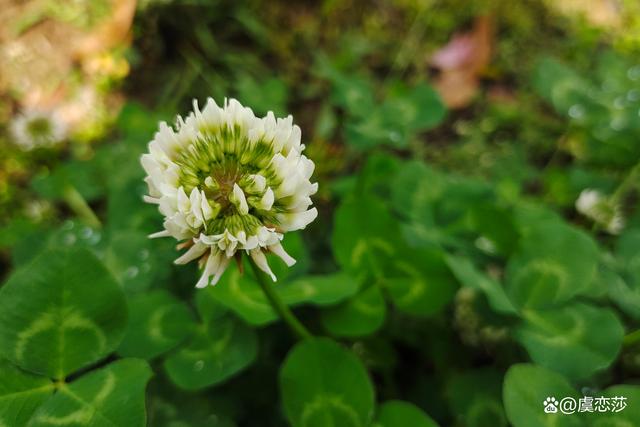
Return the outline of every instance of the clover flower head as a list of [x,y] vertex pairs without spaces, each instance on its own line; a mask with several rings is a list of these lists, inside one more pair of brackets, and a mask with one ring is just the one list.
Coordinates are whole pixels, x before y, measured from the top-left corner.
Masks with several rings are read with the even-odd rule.
[[42,110],[27,110],[21,114],[17,115],[9,125],[9,129],[15,144],[25,151],[31,150],[37,147],[51,147],[64,140],[67,134],[67,126],[55,111],[50,112]]
[[620,205],[612,201],[597,190],[591,189],[585,189],[580,194],[575,204],[576,210],[585,216],[591,219],[596,223],[604,227],[606,231],[612,234],[619,234],[624,227],[625,222]]
[[272,252],[290,266],[296,262],[281,246],[284,233],[304,228],[317,217],[317,211],[309,197],[317,192],[318,184],[310,181],[315,164],[302,153],[305,147],[301,142],[301,129],[293,123],[292,117],[276,118],[271,111],[263,118],[256,117],[250,108],[244,107],[235,99],[226,100],[221,108],[210,97],[202,111],[194,99],[194,110],[185,118],[179,117],[174,129],[162,121],[153,140],[148,144],[149,152],[142,156],[141,162],[146,172],[149,195],[144,197],[147,202],[157,204],[164,217],[164,229],[150,237],[170,236],[182,242],[179,247],[188,250],[174,262],[181,264],[197,259],[204,271],[196,286],[203,287],[216,284],[233,257],[239,258],[243,251],[250,256],[259,268],[276,280],[267,262],[265,253]]

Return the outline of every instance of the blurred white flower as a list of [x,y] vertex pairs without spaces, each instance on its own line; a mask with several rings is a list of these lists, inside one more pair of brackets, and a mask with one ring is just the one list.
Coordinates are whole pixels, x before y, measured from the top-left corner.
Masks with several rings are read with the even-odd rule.
[[576,201],[575,205],[578,212],[591,219],[595,222],[603,227],[607,231],[612,234],[619,234],[624,227],[625,221],[619,204],[614,203],[597,190],[591,189],[584,189],[581,193]]
[[179,116],[175,130],[162,121],[153,141],[149,142],[149,153],[142,156],[141,162],[147,174],[149,193],[144,199],[150,203],[158,204],[160,212],[165,216],[164,229],[150,237],[171,236],[183,242],[180,247],[189,249],[175,261],[181,265],[197,258],[204,271],[196,286],[203,287],[216,284],[232,258],[244,251],[250,256],[259,268],[276,280],[266,260],[265,252],[272,252],[290,266],[296,261],[285,252],[280,242],[286,232],[304,228],[318,216],[310,197],[318,190],[318,184],[309,182],[314,169],[314,163],[301,153],[305,147],[301,142],[301,129],[292,122],[292,116],[276,119],[271,111],[263,118],[257,118],[250,108],[243,107],[236,99],[226,100],[222,109],[210,97],[202,112],[194,100],[194,110],[184,119]]
[[67,135],[67,127],[65,123],[56,112],[49,112],[42,110],[28,110],[18,115],[10,122],[9,129],[14,143],[22,149],[26,151],[31,150],[37,147],[51,147],[64,140]]

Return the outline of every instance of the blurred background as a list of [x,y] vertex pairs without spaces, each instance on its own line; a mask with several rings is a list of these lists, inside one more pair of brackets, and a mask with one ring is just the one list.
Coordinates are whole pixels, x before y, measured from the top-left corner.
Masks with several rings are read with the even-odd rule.
[[[473,247],[487,275],[498,280],[514,247],[515,226],[494,206],[527,203],[540,208],[530,220],[556,215],[591,234],[607,251],[617,245],[617,267],[636,259],[628,284],[606,292],[631,326],[640,318],[640,272],[637,256],[640,217],[637,209],[640,153],[640,5],[637,0],[321,0],[317,1],[151,0],[0,0],[0,260],[3,278],[45,248],[57,245],[93,247],[129,293],[166,285],[179,297],[189,296],[196,267],[171,268],[175,242],[146,240],[146,235],[160,229],[160,214],[140,201],[146,190],[139,161],[160,120],[171,122],[191,109],[192,100],[235,98],[259,114],[292,115],[302,129],[307,156],[315,161],[320,219],[304,233],[311,273],[333,272],[342,263],[330,240],[338,200],[360,188],[378,195],[402,221],[409,245],[439,245],[449,250]],[[468,403],[454,399],[445,404],[437,391],[442,384],[468,391],[483,382],[491,395],[486,417],[458,425],[506,425],[499,392],[505,368],[526,358],[521,347],[510,345],[511,323],[478,306],[476,291],[438,293],[444,314],[425,325],[403,317],[379,331],[382,320],[368,327],[361,318],[351,330],[343,321],[320,321],[313,310],[301,317],[339,337],[372,336],[354,346],[373,373],[381,397],[402,395],[419,404],[444,425],[452,425]],[[266,358],[251,372],[216,394],[218,405],[244,426],[252,417],[227,401],[260,383],[266,391],[240,405],[264,413],[277,412],[269,392],[276,387],[272,374],[278,364]],[[201,425],[207,407],[194,404],[192,413],[179,418],[176,397],[164,391],[167,379],[161,375],[152,386],[151,425]],[[640,354],[626,351],[601,385],[640,373]],[[452,380],[445,371],[495,364],[501,368]],[[391,180],[403,161],[419,161],[430,169]],[[428,358],[430,375],[412,377],[403,367],[421,369]],[[262,351],[283,355],[290,344],[273,344]],[[497,201],[476,210],[488,187]],[[620,245],[615,239],[635,227],[635,237]],[[442,184],[452,176],[471,180],[459,185]],[[441,211],[423,215],[427,201]],[[450,355],[469,354],[469,360],[458,363]],[[460,219],[473,213],[471,225]],[[421,189],[418,196],[401,193]],[[277,414],[270,425],[281,425]]]
[[[0,212],[4,223],[19,218],[49,222],[64,215],[65,206],[52,196],[56,185],[46,179],[61,162],[92,159],[99,147],[118,142],[118,117],[121,122],[141,108],[167,120],[189,109],[193,99],[236,97],[259,113],[292,114],[301,127],[312,157],[317,161],[319,181],[326,183],[357,168],[371,148],[385,146],[445,168],[494,179],[505,185],[524,186],[560,208],[570,207],[576,198],[575,191],[592,172],[580,166],[566,173],[565,160],[570,157],[579,165],[597,165],[601,185],[636,162],[640,68],[635,62],[640,44],[640,5],[632,0],[507,1],[457,0],[324,1],[74,0],[2,0],[0,16]],[[425,119],[409,130],[405,123],[417,109]],[[449,113],[430,100],[434,87]],[[92,204],[99,194],[82,194]],[[151,133],[142,133],[140,139],[151,139]],[[325,198],[331,185],[322,185]]]

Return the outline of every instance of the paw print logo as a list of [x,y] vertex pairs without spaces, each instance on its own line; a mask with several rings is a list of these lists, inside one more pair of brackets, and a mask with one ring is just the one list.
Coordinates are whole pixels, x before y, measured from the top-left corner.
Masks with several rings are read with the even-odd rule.
[[548,397],[544,400],[543,404],[544,408],[544,412],[548,414],[551,413],[557,413],[558,411],[558,406],[559,404],[555,397]]

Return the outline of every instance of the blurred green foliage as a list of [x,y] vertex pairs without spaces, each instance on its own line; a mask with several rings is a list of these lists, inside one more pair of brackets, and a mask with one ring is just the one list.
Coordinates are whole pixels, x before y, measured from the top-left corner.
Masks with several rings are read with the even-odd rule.
[[[139,3],[133,49],[128,54],[134,70],[125,87],[128,100],[109,136],[85,152],[40,150],[2,157],[0,246],[6,281],[0,291],[0,424],[16,426],[72,422],[82,425],[219,426],[485,426],[608,425],[637,422],[640,405],[640,347],[634,333],[640,325],[640,216],[637,204],[640,179],[640,73],[633,37],[616,38],[600,29],[563,17],[541,1],[397,0],[372,4],[359,0],[311,2],[147,1]],[[294,114],[316,168],[318,220],[303,233],[286,236],[283,245],[299,262],[291,269],[273,260],[278,295],[318,337],[296,343],[271,307],[247,265],[230,267],[216,287],[194,290],[195,265],[174,267],[175,241],[146,239],[163,225],[155,207],[141,201],[146,189],[139,160],[161,119],[167,121],[207,97],[235,96],[258,113]],[[482,74],[478,95],[465,109],[449,110],[432,84],[431,54],[477,16],[488,14],[497,22],[491,65]],[[575,211],[575,201],[586,188],[597,189],[621,206],[627,225],[618,237]],[[629,407],[617,414],[544,414],[544,399],[583,396],[627,396]],[[88,210],[97,213],[99,226],[86,216]],[[68,196],[71,187],[86,205]]]

